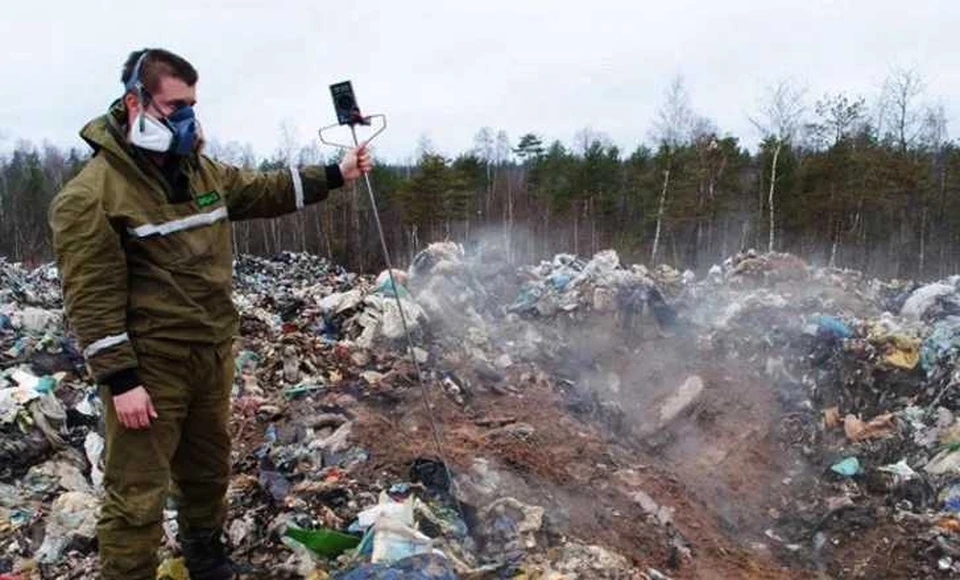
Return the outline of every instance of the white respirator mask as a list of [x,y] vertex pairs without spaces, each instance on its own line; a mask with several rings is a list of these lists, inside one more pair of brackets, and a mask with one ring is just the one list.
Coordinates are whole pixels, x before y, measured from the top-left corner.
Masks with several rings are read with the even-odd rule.
[[129,140],[131,144],[140,148],[154,152],[165,153],[171,149],[173,138],[173,132],[163,123],[146,114],[141,109],[130,130],[129,136]]

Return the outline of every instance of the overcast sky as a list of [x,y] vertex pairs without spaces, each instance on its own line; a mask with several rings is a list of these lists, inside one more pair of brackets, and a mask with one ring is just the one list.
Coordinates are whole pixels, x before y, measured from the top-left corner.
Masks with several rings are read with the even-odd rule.
[[327,85],[351,78],[363,111],[387,113],[391,125],[379,142],[378,155],[396,161],[413,155],[421,136],[426,134],[439,151],[451,155],[468,148],[482,125],[506,130],[513,141],[528,130],[569,143],[584,126],[606,133],[626,151],[649,139],[650,128],[666,88],[677,73],[684,75],[694,109],[752,146],[758,137],[747,119],[767,84],[787,76],[807,85],[811,102],[825,92],[844,91],[873,98],[892,66],[915,67],[927,83],[926,100],[943,102],[954,135],[960,107],[960,3],[956,0],[767,0],[641,2],[637,0],[540,1],[504,0],[229,1],[167,0],[148,2],[22,0],[4,3],[0,25],[0,151],[9,150],[18,138],[75,146],[77,130],[120,94],[119,69],[128,51],[146,46],[162,46],[187,57],[200,71],[198,112],[209,137],[252,144],[257,154],[269,154],[278,148],[281,122],[291,123],[301,144],[311,141],[318,127],[335,120]]

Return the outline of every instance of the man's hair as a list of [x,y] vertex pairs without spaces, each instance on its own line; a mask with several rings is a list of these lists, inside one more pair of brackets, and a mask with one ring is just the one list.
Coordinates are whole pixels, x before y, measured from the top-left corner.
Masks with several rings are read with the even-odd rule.
[[145,89],[150,92],[157,91],[161,76],[170,76],[181,80],[189,86],[195,85],[198,80],[198,74],[195,68],[185,59],[169,51],[157,48],[134,51],[130,53],[122,69],[121,82],[127,87],[138,61],[144,53],[148,53],[141,64],[140,71],[140,79]]

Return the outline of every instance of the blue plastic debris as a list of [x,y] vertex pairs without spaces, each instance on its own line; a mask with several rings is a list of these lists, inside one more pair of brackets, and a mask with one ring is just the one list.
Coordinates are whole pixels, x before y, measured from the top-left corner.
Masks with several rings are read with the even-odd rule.
[[409,493],[411,489],[411,484],[404,482],[394,484],[389,488],[388,493],[392,495],[405,495]]
[[288,479],[282,474],[276,471],[262,470],[259,475],[259,482],[262,488],[268,491],[273,498],[277,501],[283,501],[290,492],[291,485]]
[[23,355],[27,349],[28,343],[25,338],[18,338],[10,348],[6,352],[7,355],[12,358],[17,358]]
[[385,277],[384,279],[376,289],[374,292],[390,298],[394,298],[398,295],[402,298],[409,297],[409,292],[403,285],[397,282],[394,285],[390,277]]
[[271,423],[266,429],[264,439],[269,444],[274,444],[277,440],[277,434],[276,425]]
[[545,291],[543,286],[534,282],[528,282],[522,287],[516,300],[508,309],[511,312],[524,312],[535,308],[537,302],[543,295]]
[[960,482],[956,482],[943,490],[940,495],[940,499],[944,509],[948,510],[955,513],[960,514]]
[[552,274],[548,277],[548,282],[555,290],[560,291],[565,290],[572,280],[572,276],[568,272],[559,271]]
[[845,477],[852,477],[861,472],[861,467],[858,458],[854,457],[848,457],[831,466],[831,471]]
[[48,394],[53,393],[56,387],[56,381],[53,377],[49,376],[44,376],[39,379],[37,385],[33,388],[39,393],[44,394]]
[[286,399],[290,400],[306,394],[308,394],[320,391],[326,388],[324,385],[320,384],[300,383],[300,384],[289,387],[284,390],[283,394]]
[[321,322],[317,324],[314,332],[321,335],[326,339],[331,341],[335,341],[339,339],[341,331],[337,323],[332,319],[325,318],[324,317]]
[[365,564],[353,569],[334,576],[335,580],[456,580],[457,576],[450,562],[444,557],[437,554],[420,554],[403,559],[391,564]]
[[244,350],[239,353],[235,359],[235,367],[237,372],[241,373],[245,371],[254,371],[259,364],[259,356],[255,353],[249,350]]
[[821,315],[814,318],[814,321],[817,325],[819,334],[834,338],[845,339],[853,336],[853,331],[847,324],[837,317]]
[[960,353],[960,317],[954,316],[949,316],[935,323],[930,334],[922,344],[921,353],[921,366],[929,374],[941,364],[947,362],[953,357]]

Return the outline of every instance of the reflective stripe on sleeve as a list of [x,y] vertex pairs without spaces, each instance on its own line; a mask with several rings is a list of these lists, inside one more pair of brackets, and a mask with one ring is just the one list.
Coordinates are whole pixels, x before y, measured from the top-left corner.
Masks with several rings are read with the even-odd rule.
[[129,337],[126,332],[122,334],[107,336],[96,341],[87,346],[83,352],[84,357],[88,358],[104,350],[129,341]]
[[304,205],[304,196],[302,180],[299,170],[292,166],[291,165],[290,170],[293,182],[296,208],[298,210],[303,209]]

